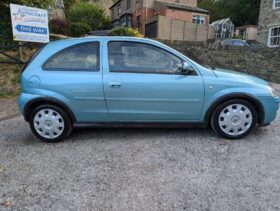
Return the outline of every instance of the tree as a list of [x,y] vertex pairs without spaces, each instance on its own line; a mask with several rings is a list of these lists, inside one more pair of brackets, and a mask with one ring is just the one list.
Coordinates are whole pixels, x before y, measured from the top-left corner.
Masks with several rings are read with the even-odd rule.
[[68,12],[72,5],[76,4],[78,1],[79,0],[65,0],[63,1],[66,13]]
[[258,21],[259,12],[260,8],[260,4],[261,0],[198,0],[198,7],[205,9],[210,11],[210,16],[211,22],[221,19],[230,17],[236,26],[238,26],[250,24],[257,25]]
[[56,0],[1,0],[0,4],[1,8],[2,6],[6,7],[10,7],[9,6],[10,3],[22,5],[33,7],[41,8],[45,9],[43,8],[48,8],[49,5],[53,5],[55,1]]
[[68,10],[67,16],[72,24],[74,23],[81,22],[88,24],[90,26],[91,30],[97,30],[107,28],[109,23],[108,22],[109,19],[105,12],[104,8],[96,4],[92,3],[83,2],[79,2],[75,4]]

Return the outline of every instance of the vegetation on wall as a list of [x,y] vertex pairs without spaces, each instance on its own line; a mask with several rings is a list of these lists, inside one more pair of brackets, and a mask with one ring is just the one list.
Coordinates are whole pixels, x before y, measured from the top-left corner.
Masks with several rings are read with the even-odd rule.
[[120,28],[115,28],[109,31],[108,35],[111,36],[126,36],[139,37],[143,37],[143,35],[137,30],[131,28],[123,27],[118,27]]
[[70,25],[70,36],[74,37],[78,37],[83,36],[87,33],[91,31],[91,27],[86,23],[82,22],[75,22]]
[[49,23],[49,29],[51,33],[65,35],[69,35],[69,21],[66,19],[55,18],[55,19],[50,20]]
[[231,19],[235,25],[236,26],[248,25],[249,24],[257,25],[258,21],[261,0],[198,0],[198,7],[205,9],[209,11],[210,11],[210,21],[212,22],[221,19],[230,17]]

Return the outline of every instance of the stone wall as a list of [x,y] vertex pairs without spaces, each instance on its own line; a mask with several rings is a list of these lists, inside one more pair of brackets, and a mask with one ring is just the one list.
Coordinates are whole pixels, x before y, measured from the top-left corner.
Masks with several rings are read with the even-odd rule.
[[256,49],[244,47],[236,47],[234,46],[225,48],[214,43],[197,42],[177,41],[161,41],[164,43],[186,55],[190,58],[197,62],[201,64],[210,66],[230,69],[239,71],[258,76],[264,79],[274,82],[280,83],[280,48],[274,48]]

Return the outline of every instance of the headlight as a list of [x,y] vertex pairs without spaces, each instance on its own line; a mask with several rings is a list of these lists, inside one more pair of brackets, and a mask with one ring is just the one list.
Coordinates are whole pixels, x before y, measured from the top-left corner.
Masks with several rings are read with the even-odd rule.
[[268,90],[270,91],[271,95],[275,97],[276,95],[276,91],[270,86],[268,86]]

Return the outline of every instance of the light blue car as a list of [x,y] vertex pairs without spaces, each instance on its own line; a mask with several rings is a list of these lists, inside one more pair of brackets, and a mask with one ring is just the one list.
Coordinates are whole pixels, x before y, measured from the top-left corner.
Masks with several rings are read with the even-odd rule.
[[252,76],[231,71],[203,67],[175,50],[159,42],[147,39],[124,37],[87,37],[89,38],[73,39],[51,42],[37,52],[24,69],[21,78],[22,93],[19,98],[19,107],[26,121],[28,121],[34,134],[42,140],[52,142],[61,140],[69,136],[74,126],[137,126],[142,125],[147,127],[156,126],[198,126],[205,127],[210,126],[220,136],[231,139],[241,138],[248,134],[256,124],[263,126],[270,124],[276,117],[279,106],[279,98],[275,96],[274,91],[266,81]]

